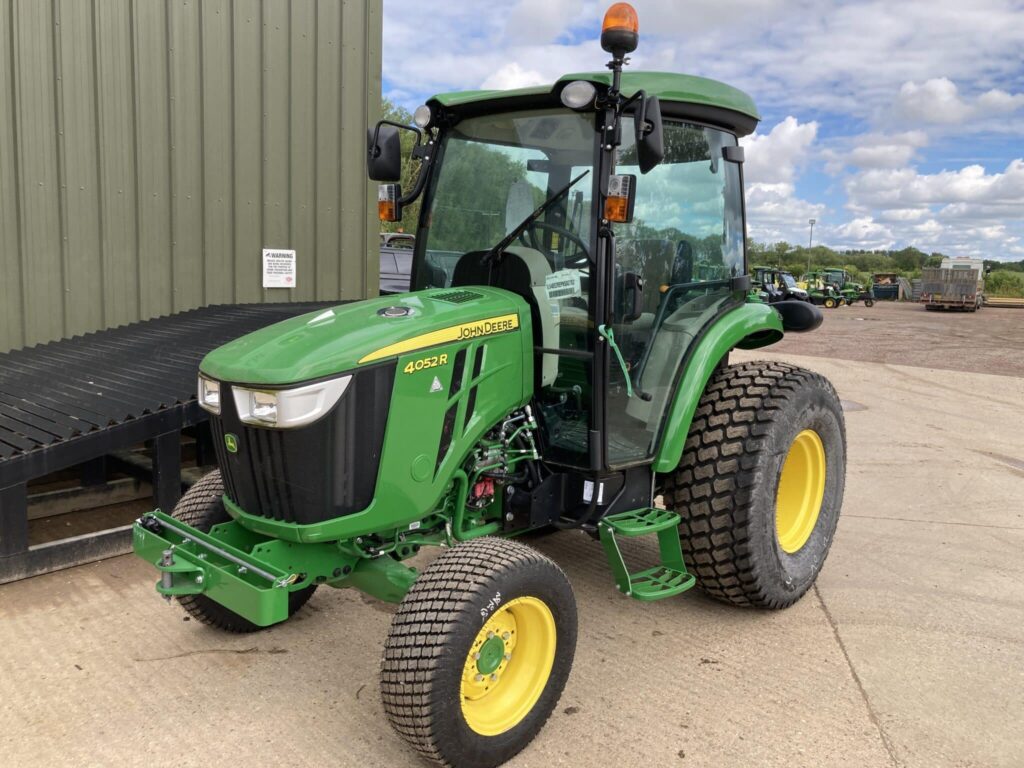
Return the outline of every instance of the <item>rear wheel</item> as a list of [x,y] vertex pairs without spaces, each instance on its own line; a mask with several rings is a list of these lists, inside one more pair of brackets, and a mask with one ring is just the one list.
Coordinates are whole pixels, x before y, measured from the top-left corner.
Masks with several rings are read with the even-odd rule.
[[422,755],[444,766],[499,766],[524,748],[544,725],[561,696],[573,661],[577,628],[576,601],[566,576],[553,561],[521,543],[488,537],[461,544],[443,553],[415,582],[393,619],[382,662],[381,691],[385,712],[396,731]]
[[836,301],[833,297],[825,298],[823,303],[826,308],[834,308],[836,305]]
[[831,383],[816,373],[783,363],[755,362],[730,366],[719,371],[710,381],[696,411],[678,470],[662,477],[664,503],[681,515],[681,539],[685,562],[707,594],[731,604],[783,608],[795,602],[811,587],[827,556],[837,524],[843,496],[846,455],[845,426],[840,403]]
[[[222,498],[224,493],[223,481],[219,469],[206,475],[183,496],[172,513],[172,517],[205,533],[218,524],[228,522],[232,519],[224,507]],[[201,594],[181,596],[176,598],[184,610],[201,623],[231,632],[240,633],[254,632],[266,628],[253,623],[206,596]],[[289,617],[299,610],[310,598],[316,589],[316,584],[289,593]]]
[[874,304],[874,300],[869,298],[864,301],[866,307],[872,307]]

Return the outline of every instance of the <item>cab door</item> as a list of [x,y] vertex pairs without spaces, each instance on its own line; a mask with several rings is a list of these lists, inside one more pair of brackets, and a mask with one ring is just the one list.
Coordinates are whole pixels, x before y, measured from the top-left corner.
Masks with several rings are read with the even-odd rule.
[[606,395],[606,463],[614,468],[650,461],[658,444],[662,424],[679,381],[685,381],[684,363],[688,352],[707,327],[723,314],[744,301],[744,292],[731,289],[732,279],[745,274],[743,206],[739,165],[724,159],[723,148],[737,144],[734,136],[718,129],[668,120],[664,121],[665,160],[645,175],[638,171],[631,119],[623,124],[623,143],[617,151],[615,173],[636,175],[636,199],[632,223],[615,225],[615,251],[611,277],[613,330],[627,370],[613,359]]

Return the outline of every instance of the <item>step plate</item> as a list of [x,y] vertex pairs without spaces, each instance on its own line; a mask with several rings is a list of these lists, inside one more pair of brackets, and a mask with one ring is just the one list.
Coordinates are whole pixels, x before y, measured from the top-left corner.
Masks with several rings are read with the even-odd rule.
[[679,594],[693,587],[695,583],[695,577],[689,573],[662,566],[658,566],[653,568],[631,575],[632,591],[631,597],[641,601],[652,601],[671,597]]
[[670,510],[651,508],[645,508],[615,514],[604,517],[600,522],[611,528],[620,535],[627,537],[635,537],[657,533],[663,530],[677,527],[681,521],[678,514]]

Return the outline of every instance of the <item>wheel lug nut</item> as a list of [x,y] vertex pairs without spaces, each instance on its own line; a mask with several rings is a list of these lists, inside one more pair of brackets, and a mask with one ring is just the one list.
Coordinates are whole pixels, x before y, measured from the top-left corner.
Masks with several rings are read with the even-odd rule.
[[490,678],[492,681],[496,681],[498,679],[498,675],[496,674],[491,674]]
[[510,661],[512,657],[511,653],[507,653],[503,656],[506,661]]
[[484,677],[482,674],[477,674],[475,677],[475,682],[479,682],[483,681]]
[[491,631],[489,631],[487,635],[487,638],[490,639],[494,637],[495,635],[495,633]]
[[481,658],[481,654],[478,652],[477,652],[473,654],[473,658],[476,660],[478,660]]
[[509,632],[505,632],[502,634],[502,638],[506,641],[510,639],[510,635],[511,636]]

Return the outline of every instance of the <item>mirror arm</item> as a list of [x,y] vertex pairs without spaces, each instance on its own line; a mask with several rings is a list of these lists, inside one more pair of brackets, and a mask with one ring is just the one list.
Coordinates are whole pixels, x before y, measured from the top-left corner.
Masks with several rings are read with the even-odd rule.
[[424,189],[434,154],[430,151],[434,144],[432,139],[421,147],[418,139],[412,153],[413,157],[422,160],[418,174],[412,189],[406,195],[401,198],[400,203],[403,206],[407,206],[417,199]]

